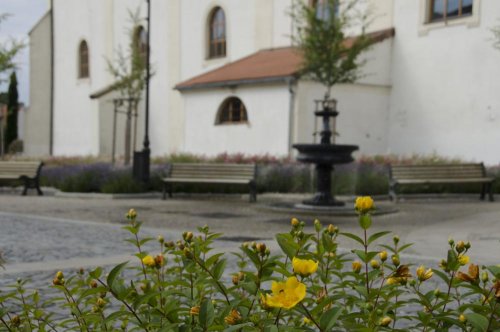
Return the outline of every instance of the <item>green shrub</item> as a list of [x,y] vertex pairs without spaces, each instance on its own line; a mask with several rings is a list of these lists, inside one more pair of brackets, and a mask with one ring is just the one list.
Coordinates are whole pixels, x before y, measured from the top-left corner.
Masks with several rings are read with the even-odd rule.
[[[373,201],[368,197],[359,197],[356,201],[360,230],[357,234],[341,232],[334,224],[325,226],[315,219],[313,233],[307,233],[304,222],[292,218],[290,232],[275,235],[280,250],[274,253],[263,243],[242,243],[239,252],[231,254],[213,251],[214,241],[222,235],[211,232],[207,226],[198,228],[198,233],[185,232],[176,243],[157,237],[158,252],[146,252],[142,245],[155,239],[139,237],[141,224],[134,209],[128,212],[129,224],[124,227],[130,234],[126,240],[135,246],[136,263],[123,262],[106,273],[101,267],[67,276],[62,272],[57,273],[51,283],[61,296],[45,299],[37,292],[28,291],[27,282],[21,280],[0,294],[0,326],[7,331],[280,331],[383,331],[391,330],[412,331],[494,331],[500,329],[500,265],[483,267],[469,262],[470,243],[449,239],[439,269],[429,269],[406,260],[400,255],[412,245],[402,244],[397,236],[388,241],[383,241],[391,232],[371,233]],[[349,254],[339,250],[337,241],[340,236],[351,239],[354,247]]]

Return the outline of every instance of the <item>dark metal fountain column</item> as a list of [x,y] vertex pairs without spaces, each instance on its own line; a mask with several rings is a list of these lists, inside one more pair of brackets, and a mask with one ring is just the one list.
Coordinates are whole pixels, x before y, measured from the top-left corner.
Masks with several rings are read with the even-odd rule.
[[299,150],[298,160],[302,162],[316,164],[316,184],[317,190],[312,199],[302,202],[307,205],[324,206],[343,206],[344,203],[335,199],[331,192],[332,184],[331,177],[334,164],[341,164],[353,161],[351,153],[359,148],[354,145],[340,145],[332,144],[331,139],[333,133],[330,127],[330,119],[335,118],[338,114],[336,107],[336,100],[332,99],[328,99],[321,101],[317,101],[317,105],[321,105],[322,109],[315,111],[315,115],[322,118],[322,127],[320,144],[295,144],[293,147]]

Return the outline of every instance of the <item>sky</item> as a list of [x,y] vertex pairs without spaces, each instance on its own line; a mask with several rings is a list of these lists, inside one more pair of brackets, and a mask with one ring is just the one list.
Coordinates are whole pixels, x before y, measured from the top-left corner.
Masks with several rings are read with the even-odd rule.
[[[28,105],[29,103],[29,44],[28,33],[32,28],[45,13],[48,9],[48,0],[0,0],[0,13],[6,13],[12,15],[0,25],[0,42],[3,43],[11,38],[24,41],[27,46],[15,60],[18,66],[17,75],[19,84],[18,89],[20,97],[20,101]],[[8,88],[8,84],[1,84],[0,91],[5,92]]]

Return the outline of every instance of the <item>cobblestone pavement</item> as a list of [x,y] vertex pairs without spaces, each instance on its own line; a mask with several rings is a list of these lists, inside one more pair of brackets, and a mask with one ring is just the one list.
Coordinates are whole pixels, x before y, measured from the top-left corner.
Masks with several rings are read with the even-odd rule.
[[[0,197],[0,249],[8,261],[5,271],[1,272],[3,285],[19,276],[33,276],[37,279],[51,280],[50,274],[59,269],[74,269],[99,265],[112,265],[130,259],[133,248],[122,241],[126,233],[121,229],[126,211],[133,206],[138,211],[140,219],[145,221],[142,235],[155,237],[160,234],[167,239],[177,239],[183,231],[207,224],[215,231],[224,233],[224,237],[216,245],[220,251],[234,251],[242,241],[257,240],[266,242],[272,249],[277,247],[273,240],[275,233],[288,231],[290,218],[296,216],[307,222],[310,232],[315,214],[299,215],[292,211],[276,211],[268,208],[270,204],[284,201],[299,202],[305,197],[300,195],[261,195],[257,204],[248,204],[246,196],[182,196],[166,201],[158,199],[113,199],[93,195],[67,197],[47,196],[42,197],[32,196],[25,197],[2,193]],[[389,230],[400,235],[401,242],[415,242],[408,253],[413,260],[428,261],[433,265],[446,254],[448,236],[472,242],[471,259],[484,264],[499,264],[498,254],[500,247],[500,203],[478,202],[476,195],[445,198],[408,200],[397,205],[398,213],[375,216],[372,231]],[[318,217],[324,224],[333,223],[340,227],[342,231],[359,232],[355,216],[336,216],[325,214]],[[349,239],[340,239],[340,246],[346,250],[356,245]],[[379,201],[378,206],[392,206],[389,202]]]

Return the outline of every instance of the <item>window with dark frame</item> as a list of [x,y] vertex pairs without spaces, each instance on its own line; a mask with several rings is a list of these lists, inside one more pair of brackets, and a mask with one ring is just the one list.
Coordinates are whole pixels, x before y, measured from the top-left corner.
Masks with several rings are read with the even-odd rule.
[[242,101],[236,97],[230,97],[223,102],[221,106],[217,115],[216,124],[237,123],[246,123],[248,120],[246,108]]
[[473,0],[430,0],[429,15],[429,22],[445,21],[448,19],[461,18],[459,17],[471,16],[473,12]]
[[[315,10],[316,14],[316,18],[324,21],[328,21],[330,18],[330,14],[331,10],[330,9],[329,0],[310,0],[310,4]],[[338,15],[339,7],[339,1],[335,1],[334,15]]]
[[225,15],[223,9],[218,7],[212,11],[209,22],[209,58],[213,58],[222,57],[226,56],[226,32]]
[[88,78],[89,76],[89,51],[87,43],[84,39],[80,44],[79,47],[79,68],[78,77],[81,78]]

